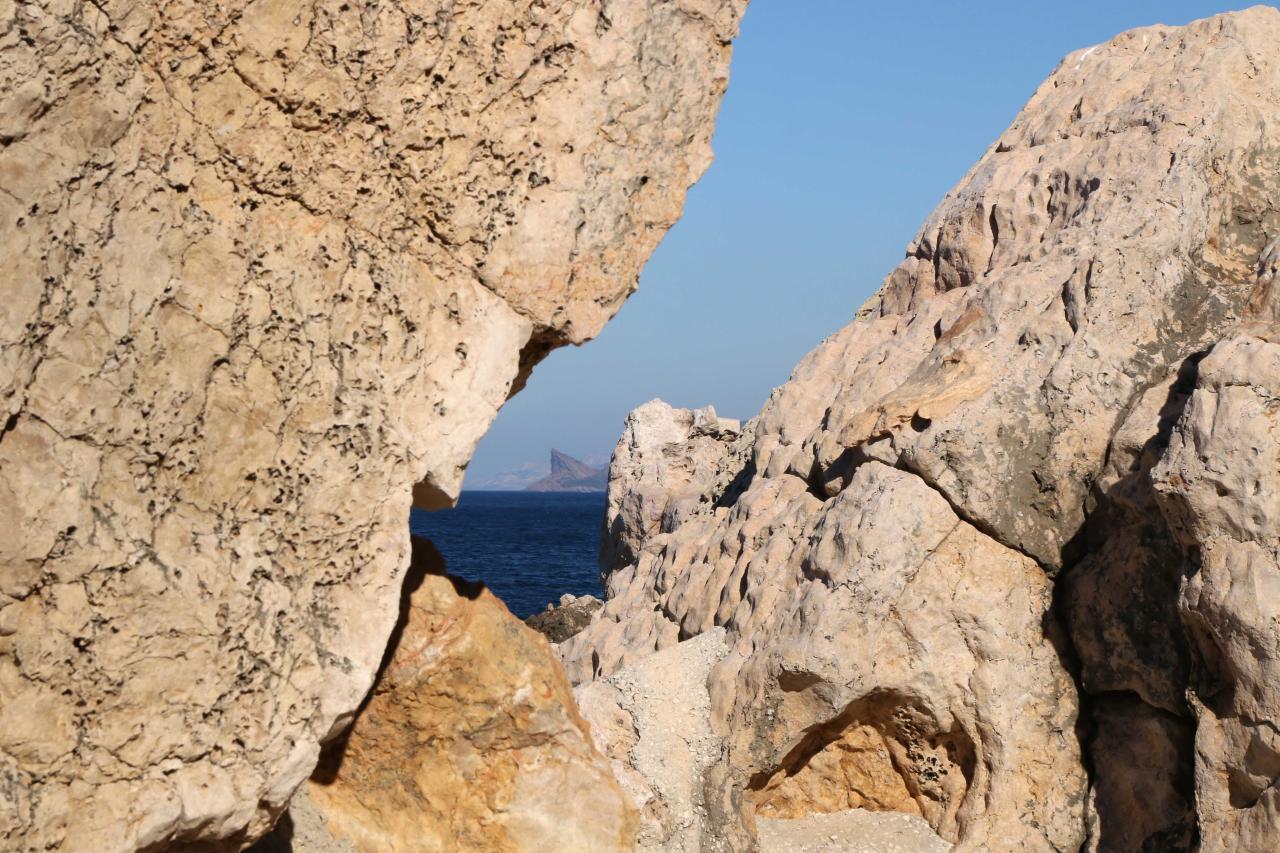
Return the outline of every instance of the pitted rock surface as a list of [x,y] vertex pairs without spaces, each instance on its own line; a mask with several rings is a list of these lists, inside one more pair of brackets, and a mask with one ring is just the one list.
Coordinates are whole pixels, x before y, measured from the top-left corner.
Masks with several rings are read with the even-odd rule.
[[[732,651],[709,675],[713,728],[725,736],[724,759],[702,778],[726,848],[750,849],[755,817],[791,819],[864,807],[918,814],[958,850],[1190,849],[1198,823],[1206,850],[1277,848],[1274,649],[1280,642],[1268,591],[1277,574],[1271,504],[1274,499],[1274,288],[1280,210],[1280,11],[1260,7],[1175,27],[1142,28],[1066,57],[1014,121],[928,219],[902,262],[846,328],[815,349],[769,400],[750,431],[748,459],[720,467],[736,486],[704,513],[619,515],[617,563],[606,562],[608,600],[591,625],[559,648],[574,679],[587,682],[713,628],[725,628]],[[686,488],[685,480],[618,471],[610,505],[663,506]],[[700,451],[678,431],[655,451],[663,459],[692,459]]]
[[344,729],[369,688],[394,622],[408,547],[409,501],[440,507],[456,496],[470,453],[500,406],[553,346],[590,339],[634,288],[640,267],[680,211],[686,189],[709,164],[712,126],[744,0],[642,0],[624,3],[321,0],[303,5],[276,0],[0,3],[0,246],[0,518],[0,845],[7,849],[128,850],[197,842],[237,847],[265,831],[315,764],[320,745]]
[[1270,291],[1275,270],[1261,267],[1253,316],[1211,350],[1199,364],[1195,387],[1153,476],[1161,507],[1178,542],[1186,549],[1189,568],[1177,602],[1189,636],[1195,662],[1189,692],[1194,718],[1194,789],[1202,851],[1209,853],[1272,848],[1280,843],[1280,623],[1280,425],[1280,329]]

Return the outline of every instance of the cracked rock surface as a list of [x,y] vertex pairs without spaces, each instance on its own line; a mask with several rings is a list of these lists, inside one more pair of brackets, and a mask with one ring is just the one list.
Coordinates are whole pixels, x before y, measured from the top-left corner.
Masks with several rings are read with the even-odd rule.
[[[709,675],[712,728],[724,737],[723,759],[700,777],[724,849],[750,849],[756,818],[791,819],[863,809],[917,814],[957,850],[1221,850],[1277,848],[1275,650],[1280,644],[1271,591],[1277,580],[1275,398],[1275,279],[1280,201],[1280,11],[1261,7],[1176,27],[1142,28],[1066,57],[1002,135],[931,215],[899,264],[852,322],[806,357],[746,431],[746,453],[723,453],[696,512],[670,511],[690,488],[679,461],[706,457],[686,412],[667,412],[647,456],[664,464],[616,470],[610,488],[616,559],[605,561],[608,600],[585,630],[558,647],[573,679],[586,683],[713,628],[724,628],[731,650]],[[617,452],[636,445],[630,423]]]
[[1203,851],[1264,850],[1280,846],[1280,424],[1280,329],[1271,290],[1275,270],[1264,270],[1257,292],[1263,301],[1251,314],[1260,315],[1217,344],[1199,365],[1195,388],[1172,435],[1168,450],[1153,473],[1159,498],[1177,540],[1185,547],[1189,567],[1177,601],[1188,634],[1194,661],[1189,694],[1194,720],[1194,789]]
[[[622,791],[606,758],[596,751],[558,660],[543,636],[521,623],[483,586],[453,579],[443,573],[443,561],[430,543],[417,538],[394,650],[352,729],[328,748],[303,797],[294,797],[291,815],[308,802],[333,842],[348,842],[360,853],[396,853],[400,851],[623,851],[632,849],[637,829],[636,809]],[[293,842],[293,853],[323,853],[323,846]]]
[[371,683],[392,628],[409,551],[406,518],[411,499],[428,508],[450,503],[475,444],[500,406],[551,347],[590,339],[633,289],[642,263],[680,211],[685,191],[709,163],[712,125],[743,0],[639,0],[635,2],[414,0],[378,2],[0,0],[0,294],[0,771],[0,845],[6,849],[131,850],[195,843],[236,847],[263,833],[316,763],[320,745],[346,728]]

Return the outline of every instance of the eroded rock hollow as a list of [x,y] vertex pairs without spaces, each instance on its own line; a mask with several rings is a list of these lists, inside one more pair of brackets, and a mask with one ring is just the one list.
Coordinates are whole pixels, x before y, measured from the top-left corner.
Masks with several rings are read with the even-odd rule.
[[706,680],[721,759],[700,772],[706,836],[725,849],[751,849],[758,820],[828,814],[855,807],[917,814],[961,850],[1266,850],[1280,848],[1280,709],[1275,674],[1280,657],[1276,410],[1280,379],[1275,283],[1280,204],[1280,11],[1261,7],[1176,28],[1144,28],[1068,56],[923,226],[904,259],[850,324],[811,352],[742,432],[712,427],[708,416],[650,403],[635,412],[614,455],[605,560],[608,600],[586,628],[559,647],[572,678],[592,688],[587,714],[600,732],[624,705],[602,702],[596,684],[711,630],[723,631],[729,649]]
[[[234,848],[265,832],[367,695],[396,621],[409,546],[406,518],[412,496],[428,508],[452,501],[473,448],[503,402],[551,348],[592,338],[633,289],[642,264],[680,211],[686,189],[710,163],[709,138],[744,0],[459,3],[451,0],[84,2],[0,2],[0,294],[0,845],[6,849],[133,850],[199,843]],[[562,707],[540,745],[559,737],[595,765],[565,690],[543,698]],[[418,607],[459,608],[440,587]],[[441,732],[469,732],[465,720],[438,720]]]

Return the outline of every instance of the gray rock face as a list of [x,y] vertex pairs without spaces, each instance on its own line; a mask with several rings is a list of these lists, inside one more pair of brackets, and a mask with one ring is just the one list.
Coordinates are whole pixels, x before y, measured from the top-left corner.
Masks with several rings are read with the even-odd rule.
[[[1270,523],[1278,473],[1270,413],[1280,378],[1272,369],[1273,280],[1280,215],[1280,12],[1262,7],[1174,28],[1142,28],[1066,58],[992,147],[930,217],[899,266],[849,326],[815,349],[773,395],[749,432],[746,465],[723,456],[718,475],[738,481],[702,513],[669,512],[684,478],[615,467],[609,494],[615,544],[606,547],[608,602],[585,631],[559,647],[573,678],[587,681],[713,627],[725,627],[732,651],[710,675],[713,727],[726,734],[723,763],[704,776],[728,848],[750,847],[753,816],[799,816],[860,807],[916,813],[961,850],[1187,849],[1199,831],[1207,849],[1270,849],[1280,846],[1272,784],[1280,778],[1271,669],[1280,640],[1269,593],[1280,543]],[[676,461],[701,458],[694,441],[673,428],[646,455]]]
[[369,687],[396,618],[411,494],[425,507],[450,503],[474,446],[503,402],[551,348],[592,338],[634,288],[641,265],[680,212],[685,191],[710,162],[709,142],[743,0],[556,4],[262,0],[73,3],[0,1],[0,294],[0,811],[0,848],[128,851],[191,842],[237,846],[264,832],[315,763],[320,744],[346,727]]

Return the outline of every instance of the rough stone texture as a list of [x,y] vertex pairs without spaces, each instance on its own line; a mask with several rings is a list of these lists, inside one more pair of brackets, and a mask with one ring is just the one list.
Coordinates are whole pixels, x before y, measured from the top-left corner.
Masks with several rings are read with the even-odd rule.
[[279,2],[0,0],[0,246],[0,518],[0,845],[8,849],[127,850],[218,839],[233,847],[264,832],[367,692],[393,623],[408,547],[405,521],[413,483],[420,503],[437,507],[455,495],[472,449],[501,404],[552,346],[589,339],[617,309],[710,157],[709,139],[743,0],[463,3],[452,0]]
[[1083,840],[1078,821],[1085,781],[1075,736],[1076,692],[1044,630],[1051,596],[1050,584],[1032,560],[987,538],[956,516],[941,497],[913,476],[875,462],[860,466],[847,490],[829,504],[799,547],[789,594],[778,602],[770,647],[749,650],[743,643],[714,675],[713,693],[729,733],[729,765],[751,768],[746,794],[758,815],[787,818],[870,806],[919,814],[947,841],[964,841],[981,849],[1073,849]]
[[[955,839],[963,826],[971,841],[1021,849],[1067,849],[1081,842],[1085,781],[1074,732],[1075,691],[1042,627],[1049,607],[1050,583],[1034,561],[985,537],[957,517],[940,495],[911,475],[874,462],[860,467],[850,488],[825,506],[792,477],[777,481],[793,493],[764,492],[755,511],[785,515],[816,506],[801,529],[760,525],[741,534],[712,514],[687,522],[678,531],[692,565],[743,574],[720,581],[684,572],[675,583],[698,591],[715,582],[726,588],[762,590],[757,624],[730,625],[743,639],[710,676],[716,728],[726,739],[724,755],[758,815],[791,818],[858,807],[885,807],[925,816],[944,838]],[[612,600],[589,629],[561,645],[572,673],[583,679],[639,655],[625,648],[628,623],[609,620],[608,609],[627,595]],[[687,619],[712,619],[718,602],[687,591],[666,600]],[[729,523],[742,513],[750,491],[727,514]],[[715,837],[734,831],[713,820]]]
[[602,600],[590,595],[576,596],[566,594],[561,597],[559,604],[555,606],[548,604],[546,609],[524,620],[527,625],[546,636],[551,643],[560,643],[579,632],[590,622],[592,616],[603,604]]
[[[715,626],[725,627],[733,650],[710,677],[714,725],[725,737],[725,761],[705,778],[726,848],[750,847],[752,813],[803,814],[861,806],[919,812],[940,835],[966,850],[1176,850],[1194,843],[1190,757],[1195,736],[1194,805],[1209,849],[1272,849],[1277,775],[1270,669],[1278,644],[1270,590],[1279,540],[1269,527],[1276,469],[1267,405],[1275,383],[1266,336],[1233,332],[1251,298],[1257,323],[1276,321],[1271,295],[1280,219],[1280,11],[1261,7],[1176,28],[1148,27],[1068,56],[991,148],[929,218],[901,264],[849,325],[813,351],[764,407],[749,435],[749,459],[720,468],[735,488],[697,515],[619,514],[617,563],[606,561],[608,602],[588,628],[559,648],[574,679],[590,679]],[[664,457],[682,458],[695,452],[678,430],[661,444]],[[1239,406],[1235,431],[1213,426],[1219,405]],[[646,495],[665,495],[660,474],[635,484]],[[625,504],[629,483],[611,485],[611,507]]]
[[631,849],[636,833],[636,811],[614,778],[610,765],[594,748],[586,725],[578,714],[568,682],[545,638],[520,623],[487,589],[444,576],[443,563],[428,542],[414,540],[414,562],[406,587],[407,605],[396,633],[394,650],[352,729],[328,750],[309,786],[308,795],[334,837],[351,841],[361,853],[434,850],[538,851],[606,851]]
[[724,476],[744,461],[750,449],[739,421],[718,417],[711,405],[697,410],[677,409],[656,398],[630,412],[610,461],[601,562],[604,577],[634,562],[646,539],[661,530],[674,528],[686,517],[708,510],[723,498],[730,484]]
[[1089,747],[1095,782],[1090,834],[1104,842],[1100,849],[1121,851],[1158,850],[1173,853],[1195,849],[1195,811],[1191,764],[1194,725],[1186,698],[1191,656],[1178,613],[1178,593],[1189,565],[1170,533],[1152,487],[1151,470],[1160,459],[1193,385],[1197,358],[1193,356],[1138,398],[1113,439],[1106,463],[1094,486],[1095,505],[1080,536],[1086,555],[1060,580],[1059,599],[1071,631],[1083,691],[1094,696],[1088,715],[1092,730]]
[[1262,316],[1218,344],[1200,364],[1195,387],[1166,453],[1154,473],[1162,505],[1178,540],[1187,548],[1192,565],[1178,599],[1196,653],[1192,681],[1195,716],[1195,791],[1203,851],[1270,850],[1280,845],[1280,466],[1280,332],[1269,295],[1275,271],[1267,260],[1258,284]]
[[349,839],[335,836],[329,828],[324,816],[316,807],[308,795],[308,786],[304,785],[297,790],[290,802],[288,810],[280,817],[272,831],[247,849],[247,853],[360,853]]
[[717,628],[655,654],[604,679],[581,685],[575,693],[584,717],[590,723],[593,741],[611,760],[618,779],[641,814],[637,843],[638,850],[695,853],[713,848],[715,827],[708,822],[701,775],[722,756],[722,740],[711,728],[707,674],[726,652],[723,629]]

